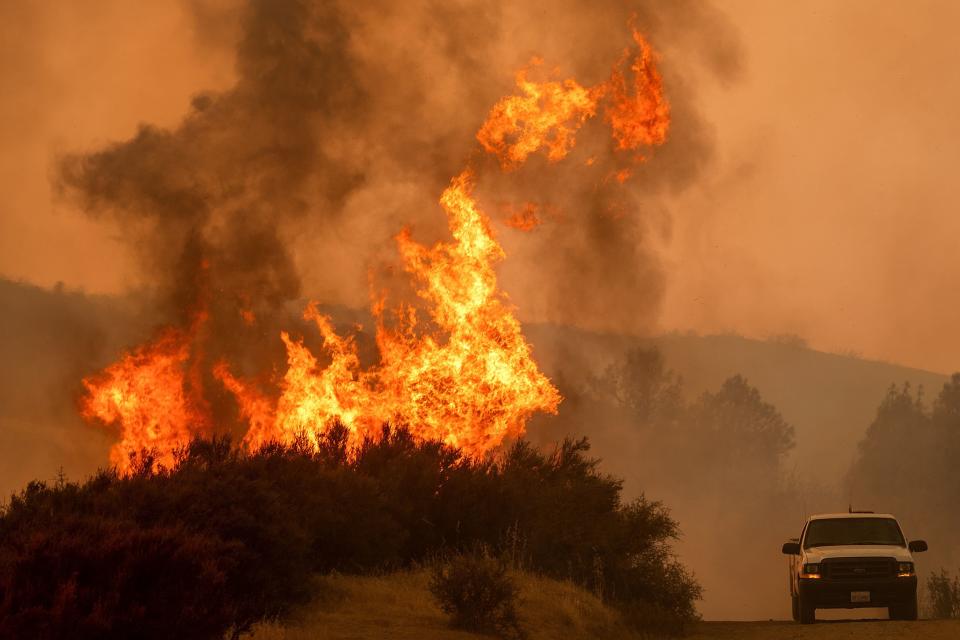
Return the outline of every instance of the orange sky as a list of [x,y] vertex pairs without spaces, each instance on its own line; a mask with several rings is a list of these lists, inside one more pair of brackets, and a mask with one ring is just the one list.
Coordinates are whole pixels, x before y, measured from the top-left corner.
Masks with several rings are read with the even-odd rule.
[[[952,31],[960,16],[960,4],[952,2],[829,2],[775,3],[756,0],[727,0],[720,5],[739,30],[746,61],[741,79],[727,87],[704,83],[700,103],[716,130],[718,161],[707,177],[670,204],[674,230],[664,249],[669,280],[660,323],[665,330],[730,331],[760,337],[783,333],[799,333],[818,349],[853,352],[941,371],[960,369],[960,305],[953,286],[960,277],[960,218],[955,213],[960,187],[951,174],[960,164],[960,74]],[[132,260],[110,230],[53,201],[49,180],[51,159],[60,151],[93,148],[131,135],[140,121],[172,127],[183,114],[193,92],[230,87],[232,76],[230,49],[195,39],[192,20],[179,3],[99,2],[59,4],[56,13],[6,3],[0,7],[0,188],[0,275],[48,285],[58,281],[92,291],[119,291],[134,282]],[[523,316],[523,298],[513,297]]]
[[960,18],[960,4],[953,2],[826,2],[782,3],[730,0],[722,3],[740,30],[748,56],[745,75],[734,88],[711,91],[704,96],[716,125],[721,167],[715,178],[677,206],[664,326],[711,332],[727,330],[759,336],[781,333],[799,333],[818,349],[848,351],[942,371],[960,369],[960,301],[955,294],[960,275],[960,182],[954,176],[960,161],[960,70],[951,26]]

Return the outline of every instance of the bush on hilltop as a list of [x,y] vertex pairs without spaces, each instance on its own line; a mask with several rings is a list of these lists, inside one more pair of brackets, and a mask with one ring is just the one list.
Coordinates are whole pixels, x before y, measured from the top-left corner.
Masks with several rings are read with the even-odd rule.
[[551,455],[518,441],[497,459],[474,460],[443,443],[417,440],[403,429],[388,429],[348,451],[345,429],[335,426],[316,443],[301,439],[289,445],[271,444],[253,453],[243,452],[226,439],[197,440],[179,454],[173,469],[159,468],[149,454],[140,457],[134,473],[124,477],[106,470],[82,483],[32,483],[0,512],[0,637],[130,637],[132,629],[149,629],[159,637],[170,637],[169,629],[190,629],[195,638],[245,634],[256,621],[282,618],[312,595],[317,572],[359,573],[388,570],[426,561],[440,552],[464,552],[483,544],[498,552],[508,551],[528,569],[581,584],[622,608],[641,602],[665,618],[691,620],[700,588],[673,556],[670,544],[679,531],[663,505],[643,499],[625,504],[620,502],[621,482],[600,473],[585,440],[562,442]]

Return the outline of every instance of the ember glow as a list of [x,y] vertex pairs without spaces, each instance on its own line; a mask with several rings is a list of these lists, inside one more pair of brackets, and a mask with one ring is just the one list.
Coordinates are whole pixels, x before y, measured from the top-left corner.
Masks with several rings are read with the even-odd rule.
[[[395,237],[404,268],[416,286],[421,305],[401,304],[387,312],[385,298],[378,294],[374,308],[379,363],[362,368],[354,338],[338,336],[331,320],[311,304],[304,313],[323,337],[323,358],[285,331],[279,334],[287,353],[287,367],[271,394],[256,382],[236,376],[229,362],[219,360],[208,373],[233,395],[247,429],[243,444],[253,449],[271,441],[288,442],[302,434],[314,439],[337,421],[347,427],[354,442],[379,431],[384,424],[403,426],[419,437],[441,440],[477,456],[497,448],[505,439],[522,436],[528,417],[537,412],[555,413],[562,398],[536,365],[512,307],[498,287],[494,266],[505,257],[491,227],[491,221],[474,198],[475,170],[468,167],[455,177],[439,199],[453,240],[427,247],[414,240],[409,229]],[[535,82],[528,80],[529,69],[516,74],[521,94],[500,99],[476,135],[482,149],[496,156],[505,172],[517,168],[541,149],[551,163],[561,161],[575,145],[576,132],[603,107],[616,150],[635,154],[640,147],[664,143],[670,115],[650,45],[634,30],[638,50],[632,64],[632,84],[621,70],[629,54],[614,67],[610,80],[588,89],[574,80]],[[209,432],[211,421],[197,372],[198,330],[195,325],[188,333],[169,328],[155,341],[136,348],[99,374],[86,378],[82,412],[86,418],[120,426],[121,437],[110,458],[122,470],[128,470],[130,453],[153,448],[167,456],[195,435]],[[523,213],[511,226],[529,230],[541,223],[535,205],[528,203],[514,208]],[[257,321],[251,311],[245,322]]]
[[543,222],[539,214],[539,207],[536,203],[528,202],[518,208],[508,207],[508,214],[504,221],[507,226],[522,231],[531,231],[538,227]]

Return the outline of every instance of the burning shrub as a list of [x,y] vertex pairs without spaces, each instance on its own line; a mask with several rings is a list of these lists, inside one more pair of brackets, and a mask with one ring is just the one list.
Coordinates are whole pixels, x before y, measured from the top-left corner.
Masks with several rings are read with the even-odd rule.
[[[229,440],[195,441],[177,455],[171,468],[156,467],[148,455],[132,465],[129,476],[104,471],[84,483],[30,484],[0,515],[0,628],[15,628],[42,637],[45,629],[97,624],[105,610],[118,627],[103,627],[102,637],[128,637],[126,630],[149,624],[155,615],[180,624],[204,614],[197,637],[221,637],[229,628],[239,635],[259,620],[280,618],[310,597],[316,573],[334,570],[349,573],[388,569],[424,561],[442,550],[469,551],[479,545],[509,553],[527,568],[584,585],[619,607],[641,604],[666,620],[691,620],[700,588],[673,558],[669,545],[678,527],[661,504],[644,500],[622,504],[620,481],[600,473],[585,440],[564,442],[550,455],[519,441],[499,459],[473,459],[440,442],[419,440],[406,431],[385,428],[379,438],[368,438],[349,451],[341,428],[333,428],[317,443],[268,444],[253,454],[232,446]],[[475,572],[496,574],[484,561],[474,558]],[[107,609],[98,609],[93,594],[104,594]]]
[[936,618],[960,618],[960,576],[952,578],[946,570],[941,569],[939,574],[932,572],[927,581],[927,590],[930,601],[931,617]]
[[516,609],[518,589],[507,570],[507,565],[501,560],[492,557],[486,549],[478,549],[472,553],[460,555],[435,565],[431,577],[430,590],[444,612],[452,617],[453,626],[467,630],[493,634],[503,637],[524,638],[524,634],[519,624]]

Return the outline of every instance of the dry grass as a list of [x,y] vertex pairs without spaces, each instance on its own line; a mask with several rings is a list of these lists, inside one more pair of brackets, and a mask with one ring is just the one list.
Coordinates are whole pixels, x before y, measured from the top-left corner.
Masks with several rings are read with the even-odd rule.
[[[466,639],[487,637],[451,629],[446,616],[440,611],[428,590],[428,571],[397,573],[379,577],[333,576],[321,578],[320,596],[295,619],[283,625],[272,624],[256,627],[253,640],[352,640],[389,638],[399,640]],[[618,614],[590,594],[570,584],[528,574],[516,574],[520,589],[520,619],[531,640],[640,639],[624,626]]]

